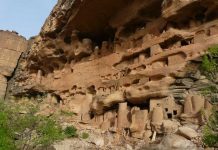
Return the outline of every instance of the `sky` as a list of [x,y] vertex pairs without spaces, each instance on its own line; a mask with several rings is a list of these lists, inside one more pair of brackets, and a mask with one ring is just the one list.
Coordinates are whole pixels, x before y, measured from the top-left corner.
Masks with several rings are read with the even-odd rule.
[[12,30],[17,32],[28,39],[32,36],[33,36],[37,35],[40,31],[46,19],[49,15],[52,9],[55,5],[57,2],[57,0],[0,0],[0,30],[8,30],[12,31]]

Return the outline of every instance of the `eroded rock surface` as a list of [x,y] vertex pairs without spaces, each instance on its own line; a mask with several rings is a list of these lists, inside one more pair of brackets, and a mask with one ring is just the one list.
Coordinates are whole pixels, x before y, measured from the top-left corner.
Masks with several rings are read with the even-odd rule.
[[165,136],[159,145],[152,147],[151,147],[148,149],[155,150],[166,150],[170,149],[177,150],[185,150],[189,149],[196,150],[198,149],[195,144],[183,137],[178,135],[172,134],[170,135]]
[[[211,83],[202,76],[198,69],[201,56],[205,55],[209,47],[218,44],[218,16],[217,11],[218,3],[213,0],[138,0],[131,1],[116,0],[59,0],[57,4],[46,21],[40,33],[34,40],[28,52],[20,61],[19,70],[14,77],[14,83],[10,90],[13,95],[26,95],[47,93],[50,104],[56,100],[54,107],[58,109],[73,112],[77,114],[79,122],[86,124],[127,137],[133,137],[137,139],[155,140],[156,135],[166,133],[175,133],[181,125],[187,123],[200,124],[204,123],[200,111],[204,109],[210,112],[211,104],[199,92],[202,88]],[[186,139],[181,139],[181,143],[176,143],[173,147],[182,145],[187,150],[187,145],[181,144]],[[54,111],[48,109],[48,114]]]
[[12,75],[17,65],[19,59],[22,52],[26,51],[27,47],[27,43],[26,39],[18,35],[14,32],[4,31],[0,31],[0,98],[4,98],[6,92],[7,84],[7,78],[10,78]]

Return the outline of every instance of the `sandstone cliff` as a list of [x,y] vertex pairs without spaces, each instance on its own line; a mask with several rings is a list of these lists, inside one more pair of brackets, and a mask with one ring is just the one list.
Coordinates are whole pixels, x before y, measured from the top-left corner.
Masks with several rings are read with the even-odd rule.
[[[199,124],[203,123],[200,112],[203,108],[207,111],[211,110],[211,105],[206,98],[201,95],[199,91],[210,84],[217,85],[204,77],[198,69],[202,56],[206,54],[209,47],[218,44],[218,3],[212,0],[94,0],[59,0],[44,25],[39,35],[35,38],[31,47],[20,62],[18,70],[9,91],[14,95],[29,95],[47,93],[50,106],[76,113],[80,122],[98,127],[102,129],[137,138],[150,138],[152,134],[154,140],[156,133],[175,133],[182,122],[188,122]],[[3,75],[10,76],[11,72]],[[177,120],[176,124],[173,119]]]
[[19,59],[22,52],[26,51],[27,47],[27,43],[26,39],[22,37],[17,35],[18,34],[14,32],[4,31],[0,31],[0,97],[3,98],[4,98],[7,86],[7,78],[10,78],[12,75],[17,65]]

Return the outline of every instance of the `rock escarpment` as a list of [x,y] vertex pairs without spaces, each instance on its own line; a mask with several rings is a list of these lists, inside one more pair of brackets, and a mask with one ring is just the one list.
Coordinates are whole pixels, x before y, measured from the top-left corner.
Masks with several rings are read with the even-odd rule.
[[208,112],[211,108],[211,104],[204,97],[199,94],[200,89],[210,83],[197,69],[202,56],[206,54],[209,47],[218,44],[218,15],[217,11],[218,4],[213,0],[136,0],[132,1],[126,0],[95,0],[91,1],[85,0],[60,0],[53,10],[42,28],[41,32],[35,39],[29,51],[21,61],[19,69],[14,78],[16,80],[10,90],[15,95],[42,93],[47,93],[51,105],[60,109],[77,113],[79,122],[92,125],[102,129],[137,138],[145,138],[149,139],[153,133],[154,140],[156,133],[169,133],[176,132],[181,123],[189,122],[200,124],[203,122],[200,112],[203,108]]
[[12,75],[17,65],[19,59],[22,52],[26,51],[27,47],[27,43],[26,39],[22,37],[17,35],[18,34],[14,32],[4,31],[0,31],[0,98],[4,98],[6,92],[7,86],[7,78],[10,78]]

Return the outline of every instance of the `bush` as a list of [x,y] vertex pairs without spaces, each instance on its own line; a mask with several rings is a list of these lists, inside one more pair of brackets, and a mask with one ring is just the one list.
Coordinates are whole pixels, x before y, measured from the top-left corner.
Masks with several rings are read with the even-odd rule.
[[213,57],[218,57],[218,45],[214,45],[216,46],[211,47],[208,49],[209,53],[210,56]]
[[77,130],[74,126],[69,126],[65,128],[64,132],[67,137],[78,137]]
[[89,138],[89,134],[84,132],[82,134],[82,139],[86,139]]
[[218,57],[218,45],[216,45],[214,46],[209,48],[208,50],[208,54],[203,56],[202,65],[202,67],[201,67],[203,71],[207,72],[212,73],[216,72],[218,69],[218,63],[216,57]]
[[213,59],[208,59],[210,58],[206,55],[203,56],[202,65],[202,69],[207,72],[211,73],[216,72],[217,68],[217,64],[215,60]]
[[64,133],[59,124],[53,119],[42,116],[36,116],[35,113],[34,109],[30,108],[31,110],[28,111],[24,114],[20,114],[19,111],[19,107],[13,107],[11,104],[9,108],[9,106],[2,102],[0,102],[0,150],[13,150],[20,149],[24,150],[26,149],[30,149],[30,147],[45,146],[47,146],[51,144],[56,141],[61,140],[65,137]]
[[[215,108],[213,108],[212,115],[210,116],[208,121],[206,125],[204,126],[203,131],[203,141],[205,145],[211,147],[217,144],[218,144],[218,113]],[[218,45],[217,45],[208,49],[208,53],[209,52],[207,55],[203,56],[203,58],[201,66],[202,73],[206,75],[209,79],[213,80],[215,76],[213,75],[216,75],[218,70],[218,64],[217,60],[218,54]],[[217,99],[215,95],[214,97],[214,93],[218,93],[218,90],[216,86],[212,85],[207,87],[202,90],[202,94],[206,96],[209,96],[211,100],[213,103],[217,102]]]
[[218,103],[218,99],[217,98],[216,93],[218,93],[218,87],[217,87],[214,85],[207,85],[209,86],[202,89],[201,88],[201,93],[204,97],[205,96],[209,98],[211,103],[214,104]]
[[60,126],[53,120],[47,118],[42,120],[41,120],[37,129],[37,133],[39,134],[38,143],[43,145],[44,146],[48,146],[54,142],[55,141],[61,140],[64,139],[64,135]]
[[215,58],[213,57],[218,57],[218,45],[213,47],[212,47],[208,49],[209,54],[208,52],[208,54],[203,56],[201,67],[201,69],[199,70],[201,70],[203,74],[205,74],[208,78],[213,79],[214,76],[218,70],[218,64]]
[[61,115],[69,116],[70,117],[74,115],[76,115],[72,112],[61,110]]
[[209,119],[208,123],[205,126],[203,130],[203,140],[204,144],[210,147],[215,146],[213,145],[218,144],[218,113],[215,109],[215,107],[212,112],[213,112]]
[[213,133],[211,129],[207,127],[205,127],[203,133],[204,131],[203,141],[205,144],[206,145],[210,147],[214,146],[217,142],[218,140],[218,136],[214,134]]
[[[53,143],[57,141],[62,140],[67,137],[78,137],[77,130],[74,126],[70,126],[63,130],[58,122],[56,121],[57,119],[52,117],[48,118],[44,116],[37,116],[36,113],[37,107],[33,107],[27,106],[29,108],[25,112],[21,114],[19,105],[7,104],[1,101],[0,102],[0,150],[13,150],[20,149],[24,150],[29,149],[40,147],[47,147]],[[83,133],[81,138],[85,139],[89,137],[88,133]],[[67,113],[67,115],[73,115],[71,114]]]
[[218,90],[216,86],[212,85],[207,87],[206,87],[201,90],[201,93],[205,96],[210,95],[216,93],[218,93]]

